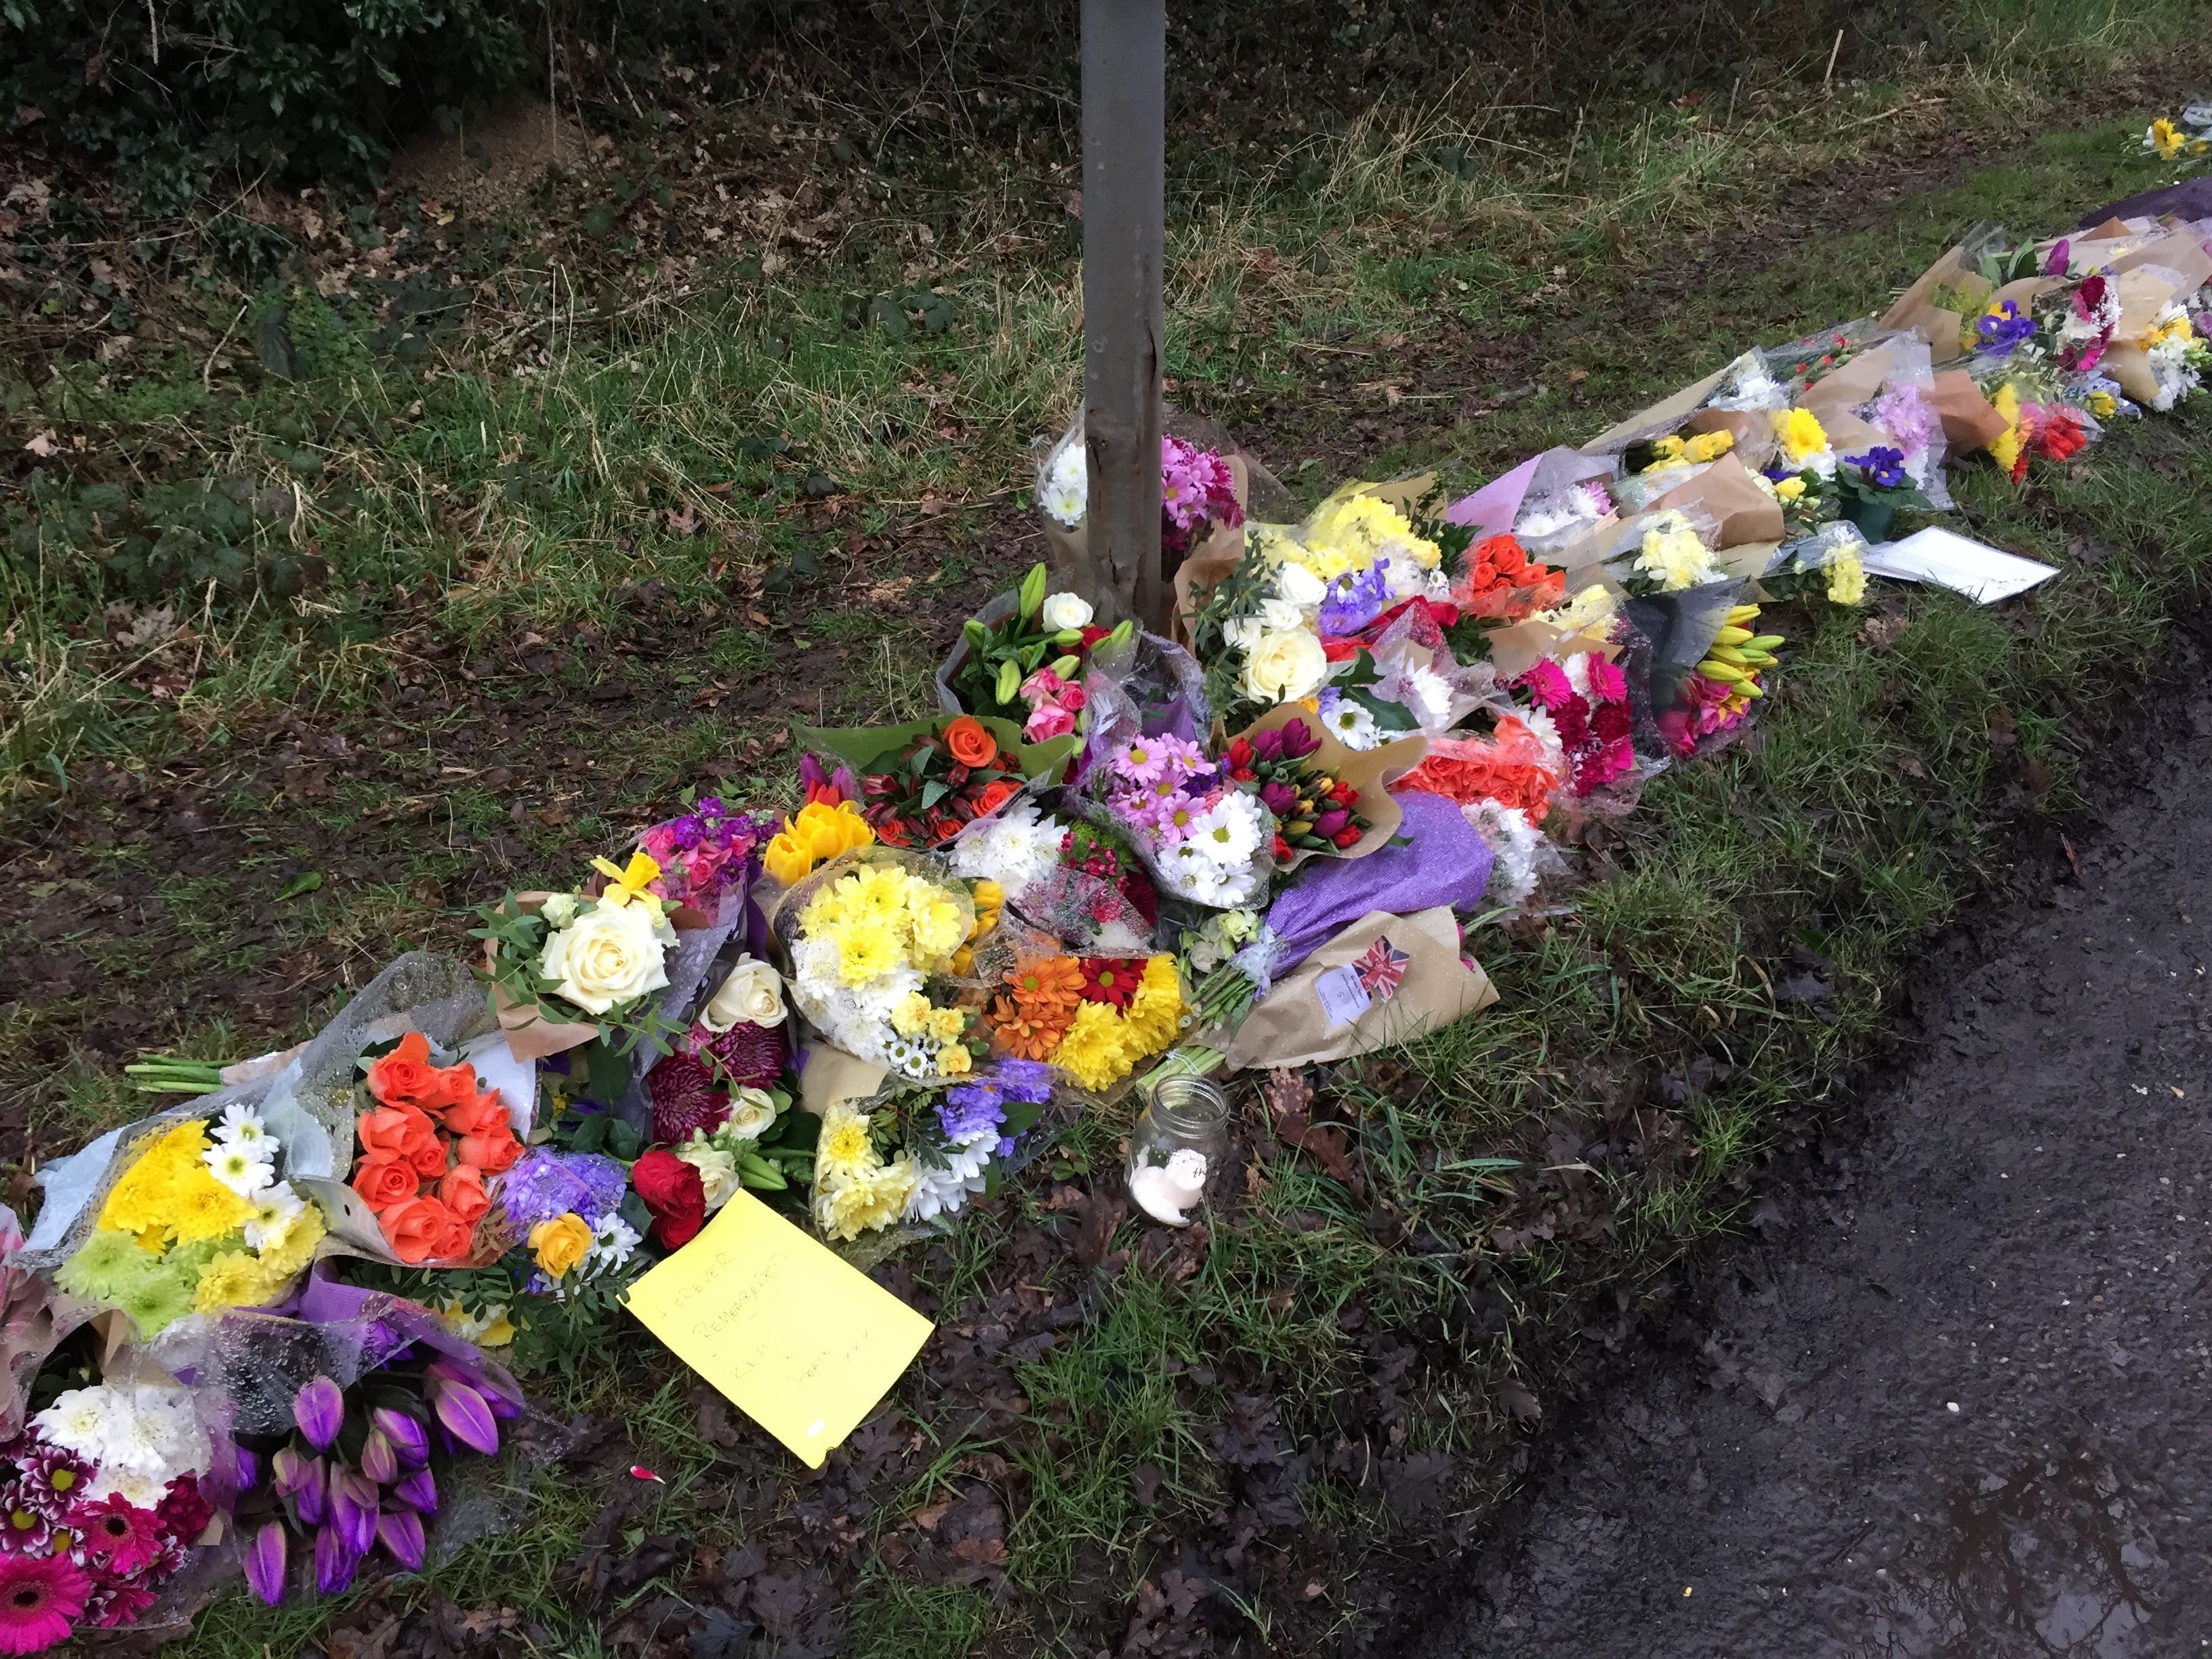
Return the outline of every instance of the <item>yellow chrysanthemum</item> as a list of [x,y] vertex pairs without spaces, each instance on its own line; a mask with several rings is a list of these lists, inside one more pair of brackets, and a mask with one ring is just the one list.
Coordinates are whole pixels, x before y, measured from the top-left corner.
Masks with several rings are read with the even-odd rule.
[[1999,389],[1992,401],[1993,407],[2006,423],[2005,430],[1988,445],[1988,450],[1999,466],[2009,474],[2018,463],[2022,443],[2021,423],[2021,404],[2018,392],[2013,383],[2008,382]]
[[1867,580],[1862,562],[1856,552],[1845,551],[1831,559],[1825,568],[1826,578],[1826,595],[1831,602],[1843,605],[1856,605],[1862,602],[1866,590]]
[[903,1156],[890,1164],[851,1178],[817,1183],[814,1196],[815,1217],[823,1231],[832,1239],[850,1240],[865,1231],[879,1231],[900,1218],[915,1188],[916,1176],[913,1161]]
[[915,992],[908,994],[893,1011],[890,1016],[890,1025],[901,1036],[910,1037],[920,1036],[930,1027],[933,1011],[927,998]]
[[193,1311],[205,1314],[230,1307],[258,1307],[276,1299],[290,1274],[272,1273],[266,1262],[247,1252],[233,1250],[219,1255],[202,1270],[194,1294]]
[[1827,435],[1816,416],[1808,410],[1796,408],[1777,412],[1771,416],[1778,442],[1788,461],[1794,465],[1802,465],[1810,457],[1826,451],[1829,446]]
[[939,1074],[950,1077],[965,1075],[970,1071],[973,1062],[972,1055],[964,1045],[951,1042],[942,1048],[937,1053],[936,1060]]
[[962,1036],[967,1029],[967,1016],[960,1008],[933,1009],[928,1016],[929,1034],[939,1042],[951,1042]]
[[263,1264],[283,1279],[305,1269],[313,1258],[316,1249],[326,1231],[321,1210],[309,1202],[294,1218],[281,1237],[265,1244],[259,1253]]
[[888,974],[901,964],[901,952],[890,927],[878,921],[868,920],[846,922],[837,932],[839,978],[845,985],[857,988]]
[[1053,1063],[1073,1076],[1084,1087],[1096,1091],[1106,1088],[1127,1074],[1141,1054],[1133,1051],[1121,1018],[1105,1004],[1085,1002],[1079,1006],[1066,1036],[1052,1056]]
[[199,1158],[208,1145],[204,1125],[197,1120],[180,1122],[141,1143],[138,1156],[110,1192],[99,1217],[100,1226],[139,1235],[143,1244],[149,1234],[154,1235],[157,1248],[170,1229],[178,1181],[189,1170],[202,1168]]
[[816,1151],[817,1180],[823,1175],[848,1175],[875,1164],[877,1159],[866,1117],[845,1103],[831,1106],[824,1115]]

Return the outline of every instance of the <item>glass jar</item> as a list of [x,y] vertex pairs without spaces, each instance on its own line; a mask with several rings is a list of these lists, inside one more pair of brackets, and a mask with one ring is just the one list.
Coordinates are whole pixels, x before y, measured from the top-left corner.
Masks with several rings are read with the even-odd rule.
[[1208,1078],[1180,1074],[1164,1079],[1155,1085],[1133,1132],[1127,1174],[1130,1197],[1148,1216],[1167,1225],[1187,1226],[1208,1182],[1219,1169],[1227,1152],[1229,1104],[1225,1093]]

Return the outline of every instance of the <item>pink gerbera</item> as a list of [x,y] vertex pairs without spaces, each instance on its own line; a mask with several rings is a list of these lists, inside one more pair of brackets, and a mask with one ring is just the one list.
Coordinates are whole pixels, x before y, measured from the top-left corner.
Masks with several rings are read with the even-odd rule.
[[64,1556],[0,1555],[0,1653],[17,1655],[42,1651],[70,1638],[74,1621],[82,1614],[92,1583],[87,1574]]
[[105,1562],[112,1571],[126,1577],[155,1560],[161,1552],[161,1541],[156,1514],[132,1504],[118,1492],[100,1500],[78,1504],[69,1515],[67,1525],[82,1534],[84,1550],[89,1556]]

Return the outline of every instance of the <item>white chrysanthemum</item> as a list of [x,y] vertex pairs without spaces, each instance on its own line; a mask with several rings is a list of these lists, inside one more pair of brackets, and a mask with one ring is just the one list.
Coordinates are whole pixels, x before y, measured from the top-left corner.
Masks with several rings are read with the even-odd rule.
[[1086,516],[1088,481],[1087,451],[1084,444],[1068,443],[1056,455],[1044,481],[1041,500],[1045,511],[1058,522],[1071,529],[1081,524]]
[[1449,730],[1454,716],[1455,693],[1449,684],[1430,666],[1408,663],[1402,672],[1403,702],[1424,730],[1433,732]]
[[1491,848],[1494,860],[1485,895],[1485,903],[1518,907],[1533,893],[1538,882],[1534,861],[1543,838],[1541,830],[1530,823],[1525,811],[1488,799],[1464,804],[1462,813]]
[[1057,863],[1066,826],[1055,818],[1041,816],[1033,803],[1024,801],[1010,805],[984,826],[963,835],[951,849],[953,872],[971,878],[998,881],[1008,902],[1018,901],[1023,891],[1052,872]]
[[219,1123],[214,1129],[214,1139],[219,1144],[252,1148],[266,1147],[273,1149],[275,1143],[257,1111],[250,1105],[240,1103],[227,1107]]
[[253,1212],[243,1226],[246,1245],[258,1251],[267,1250],[283,1243],[307,1206],[288,1182],[278,1182],[252,1195]]
[[274,1181],[273,1142],[264,1141],[257,1145],[217,1145],[208,1147],[201,1158],[216,1181],[240,1197],[251,1198],[270,1186]]
[[48,1408],[33,1416],[31,1423],[48,1443],[87,1460],[96,1459],[96,1449],[105,1443],[119,1406],[114,1391],[102,1385],[64,1392]]
[[1556,724],[1549,712],[1541,708],[1531,708],[1522,712],[1519,718],[1543,746],[1545,769],[1555,777],[1563,776],[1565,770],[1564,744],[1559,735]]

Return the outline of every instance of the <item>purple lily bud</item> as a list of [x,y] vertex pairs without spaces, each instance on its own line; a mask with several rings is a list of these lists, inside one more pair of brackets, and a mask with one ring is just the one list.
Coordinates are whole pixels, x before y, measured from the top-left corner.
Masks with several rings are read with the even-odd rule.
[[365,1554],[374,1540],[379,1495],[375,1484],[360,1472],[344,1468],[332,1474],[331,1484],[329,1525],[356,1555]]
[[337,1595],[351,1586],[361,1559],[361,1553],[352,1551],[334,1528],[326,1526],[317,1532],[314,1554],[317,1591],[325,1595]]
[[391,1484],[397,1480],[400,1471],[399,1461],[394,1447],[380,1429],[372,1428],[365,1439],[360,1460],[361,1473],[364,1477],[380,1486]]
[[457,1440],[484,1455],[495,1455],[500,1444],[497,1425],[482,1393],[462,1382],[435,1383],[433,1403],[441,1425]]
[[343,1421],[344,1408],[343,1395],[336,1383],[328,1377],[319,1376],[301,1388],[293,1401],[293,1416],[301,1433],[318,1452],[326,1451],[337,1436]]
[[269,1606],[276,1606],[283,1599],[288,1559],[289,1539],[283,1522],[273,1519],[260,1528],[246,1548],[244,1565],[246,1576],[252,1590]]
[[425,1536],[421,1516],[409,1508],[385,1509],[376,1521],[376,1540],[393,1559],[410,1571],[419,1571],[425,1556]]
[[1321,814],[1314,822],[1314,833],[1325,837],[1332,837],[1349,822],[1349,813],[1342,809],[1335,809]]
[[410,1414],[390,1407],[378,1407],[372,1414],[372,1426],[391,1443],[402,1469],[418,1468],[427,1462],[429,1450],[428,1433],[423,1425]]
[[252,1491],[260,1482],[261,1462],[258,1455],[245,1447],[233,1447],[235,1487],[240,1494]]
[[1303,719],[1294,718],[1285,722],[1281,730],[1282,750],[1285,758],[1302,758],[1318,749],[1318,738]]
[[328,1469],[323,1459],[303,1459],[304,1470],[292,1497],[295,1512],[302,1528],[321,1526],[328,1516]]
[[392,1497],[423,1515],[435,1515],[438,1508],[438,1497],[434,1474],[427,1466],[408,1474],[393,1488]]

